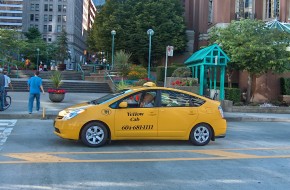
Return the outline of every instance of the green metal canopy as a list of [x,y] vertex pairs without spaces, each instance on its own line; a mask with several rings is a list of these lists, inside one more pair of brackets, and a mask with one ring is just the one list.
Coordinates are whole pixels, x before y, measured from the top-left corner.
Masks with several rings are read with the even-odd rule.
[[285,23],[281,22],[276,19],[271,21],[270,21],[266,23],[266,26],[271,29],[276,29],[290,33],[290,23]]
[[227,65],[227,64],[230,60],[229,58],[221,48],[217,44],[213,44],[213,45],[207,47],[196,52],[187,59],[184,63],[187,67],[191,68],[193,75],[194,78],[199,78],[200,87],[199,90],[199,94],[204,96],[205,92],[204,91],[208,89],[217,91],[217,86],[216,88],[217,80],[217,74],[219,71],[220,77],[220,89],[219,98],[220,100],[224,100],[224,91],[225,73],[225,69]]

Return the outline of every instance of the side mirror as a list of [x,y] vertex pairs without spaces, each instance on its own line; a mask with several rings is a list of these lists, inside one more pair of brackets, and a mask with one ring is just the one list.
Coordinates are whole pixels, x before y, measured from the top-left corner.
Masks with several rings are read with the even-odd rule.
[[128,107],[128,103],[126,102],[122,102],[119,104],[119,108],[127,108]]

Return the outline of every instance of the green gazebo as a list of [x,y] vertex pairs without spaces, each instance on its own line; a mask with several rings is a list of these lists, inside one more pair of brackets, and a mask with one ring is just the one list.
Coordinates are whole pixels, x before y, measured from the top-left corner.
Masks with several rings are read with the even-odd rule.
[[213,44],[213,45],[207,47],[196,52],[187,59],[184,63],[187,67],[191,68],[193,75],[194,78],[198,78],[200,86],[199,91],[199,95],[204,95],[206,89],[211,89],[215,90],[216,93],[217,89],[217,75],[219,72],[220,86],[219,100],[224,100],[224,88],[226,68],[227,64],[230,60],[228,56],[225,53],[217,44]]

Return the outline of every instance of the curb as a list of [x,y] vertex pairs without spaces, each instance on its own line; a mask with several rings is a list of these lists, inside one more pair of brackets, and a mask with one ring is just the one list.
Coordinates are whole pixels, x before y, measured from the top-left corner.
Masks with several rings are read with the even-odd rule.
[[290,122],[290,117],[289,119],[287,118],[266,118],[250,117],[227,117],[229,118],[224,118],[229,122]]

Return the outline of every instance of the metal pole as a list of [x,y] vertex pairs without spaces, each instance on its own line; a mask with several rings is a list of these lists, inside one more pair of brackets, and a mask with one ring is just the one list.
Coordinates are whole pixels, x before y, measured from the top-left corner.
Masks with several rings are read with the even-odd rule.
[[147,76],[149,80],[151,75],[150,74],[150,67],[151,63],[150,65],[151,57],[151,37],[154,33],[155,32],[151,29],[149,29],[148,28],[147,33],[149,36],[149,49],[148,64],[148,76]]
[[37,48],[37,70],[36,68],[37,72],[39,70],[38,66],[39,62],[39,48]]
[[151,75],[150,74],[150,66],[151,52],[151,34],[149,34],[149,52],[148,65],[148,78],[149,80]]
[[113,69],[114,65],[114,36],[116,35],[116,31],[114,30],[111,31],[112,39],[112,57],[111,70]]
[[110,69],[113,69],[114,65],[114,35],[112,35],[112,68]]
[[166,87],[166,84],[167,80],[166,79],[167,75],[167,71],[168,59],[168,50],[167,52],[168,47],[167,45],[166,50],[166,57],[165,66],[165,70],[164,83],[164,87]]

